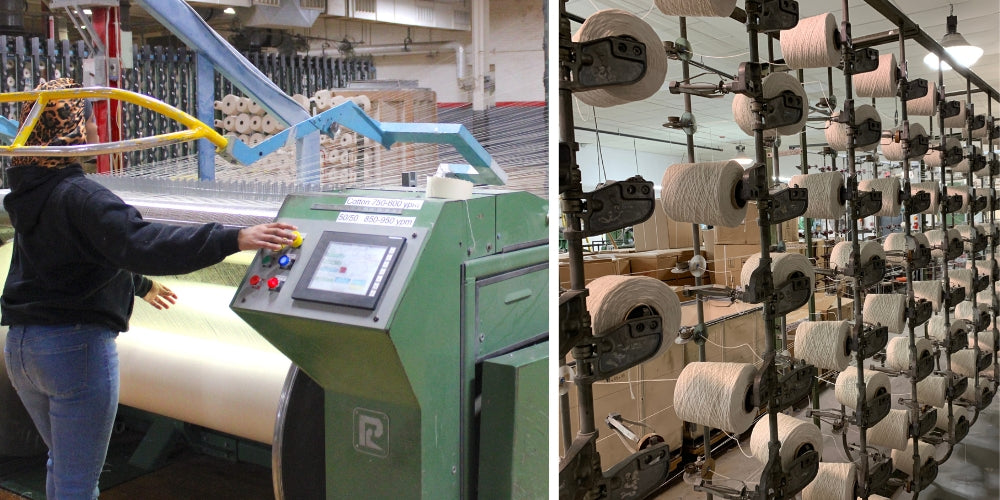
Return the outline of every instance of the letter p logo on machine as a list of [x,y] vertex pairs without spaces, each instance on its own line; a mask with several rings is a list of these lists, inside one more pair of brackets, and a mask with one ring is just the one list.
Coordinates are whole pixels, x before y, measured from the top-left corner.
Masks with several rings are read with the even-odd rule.
[[355,408],[353,413],[354,427],[354,448],[360,452],[382,458],[387,458],[389,450],[388,430],[389,420],[387,414],[362,408]]

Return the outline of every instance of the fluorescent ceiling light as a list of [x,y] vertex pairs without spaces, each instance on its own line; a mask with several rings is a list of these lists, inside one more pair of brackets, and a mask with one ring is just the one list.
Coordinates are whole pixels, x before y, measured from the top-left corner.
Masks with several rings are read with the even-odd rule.
[[226,14],[233,15],[237,13],[233,7],[228,7],[222,11]]
[[[962,35],[957,32],[957,17],[950,14],[947,18],[947,32],[941,40],[940,44],[957,63],[964,67],[969,67],[977,62],[984,52],[982,48],[970,44]],[[952,70],[951,66],[946,62],[940,61],[937,55],[933,53],[928,53],[924,60],[925,64],[932,69],[937,69],[939,62],[942,70]]]
[[90,9],[85,9],[87,8],[83,9],[83,14],[88,15],[92,15],[92,10]]

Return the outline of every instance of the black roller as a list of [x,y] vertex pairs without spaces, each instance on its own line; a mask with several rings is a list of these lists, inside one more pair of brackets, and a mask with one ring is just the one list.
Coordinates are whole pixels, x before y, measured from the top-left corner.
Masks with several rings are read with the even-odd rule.
[[324,390],[293,363],[288,373],[282,392],[275,424],[275,432],[272,450],[272,475],[276,500],[322,500],[326,498],[325,461],[324,399]]

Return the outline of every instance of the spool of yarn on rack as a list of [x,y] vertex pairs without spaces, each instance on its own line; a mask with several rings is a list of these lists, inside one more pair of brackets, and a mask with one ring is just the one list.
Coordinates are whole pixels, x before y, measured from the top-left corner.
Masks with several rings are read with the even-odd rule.
[[661,183],[661,200],[664,213],[673,220],[682,222],[701,223],[731,227],[739,226],[746,214],[746,203],[738,198],[737,186],[742,179],[743,169],[735,160],[715,162],[674,164],[665,170]]
[[879,62],[876,70],[864,73],[857,74],[853,76],[853,82],[855,90],[855,94],[859,97],[887,98],[896,97],[898,83],[898,79],[897,75],[898,71],[896,59],[894,53],[887,53],[879,56]]
[[931,301],[933,312],[939,312],[942,301],[943,290],[941,280],[925,280],[923,281],[914,281],[913,285],[914,297]]
[[976,360],[975,351],[972,349],[963,349],[952,354],[951,359],[951,367],[953,372],[962,376],[972,378],[978,376],[978,372],[976,369]]
[[[811,263],[804,255],[796,253],[771,253],[771,268],[773,275],[773,281],[775,288],[779,288],[785,284],[795,272],[800,272],[809,278],[809,290],[815,290],[815,272]],[[741,285],[745,288],[749,285],[752,274],[759,266],[761,254],[757,253],[750,256],[744,264],[741,273]]]
[[[913,444],[911,440],[903,450],[892,449],[891,456],[895,469],[899,470],[908,476],[912,476],[914,463],[913,458]],[[934,460],[934,453],[935,449],[934,445],[921,441],[918,445],[919,460],[924,464]]]
[[967,117],[967,102],[963,101],[959,101],[961,105],[959,114],[952,117],[948,117],[944,119],[944,128],[965,128]]
[[[802,85],[797,78],[787,73],[771,73],[762,80],[764,99],[770,99],[787,90],[802,98],[802,103],[808,103],[808,97]],[[755,135],[753,129],[756,119],[751,109],[752,99],[742,94],[735,94],[732,103],[732,109],[734,120],[744,133],[751,136]],[[802,131],[808,117],[808,109],[806,109],[798,122],[773,129],[764,129],[764,139],[773,139],[776,135],[790,135],[797,134]]]
[[935,116],[937,112],[938,102],[938,97],[935,83],[928,81],[928,93],[923,97],[907,101],[906,103],[908,115],[925,116]]
[[[909,348],[909,340],[907,336],[902,336],[889,339],[886,349],[886,365],[893,370],[902,371],[910,370]],[[933,345],[930,340],[923,338],[918,338],[916,341],[917,360],[932,355]]]
[[[855,409],[856,407],[858,394],[857,387],[857,370],[849,368],[838,375],[835,386],[835,394],[837,401],[845,406]],[[864,375],[865,385],[866,401],[870,402],[876,395],[890,391],[890,378],[884,373],[871,370],[866,370]]]
[[663,13],[672,16],[705,17],[727,17],[731,15],[736,6],[736,0],[655,0],[656,7]]
[[898,216],[901,210],[900,195],[901,187],[899,178],[895,177],[872,179],[860,181],[858,187],[859,191],[878,191],[882,193],[882,208],[874,215],[883,216]]
[[987,396],[989,391],[989,380],[985,377],[979,377],[979,387],[978,392],[973,382],[970,378],[966,391],[962,394],[961,398],[973,402],[977,402],[977,403]]
[[849,323],[845,321],[804,321],[798,325],[795,333],[794,346],[796,357],[821,369],[843,371],[849,364],[851,351],[851,329]]
[[[821,457],[823,450],[823,436],[818,427],[809,422],[781,413],[777,413],[777,424],[778,430],[777,437],[781,445],[778,453],[783,467],[788,467],[795,459],[803,454],[815,450]],[[768,418],[763,418],[755,424],[751,435],[750,444],[751,453],[761,464],[766,464],[769,459],[770,428]]]
[[679,329],[681,316],[680,303],[676,295],[669,285],[657,279],[644,276],[628,276],[610,275],[597,278],[588,285],[590,292],[587,298],[587,307],[592,317],[592,329],[595,336],[601,336],[636,313],[642,305],[648,307],[661,316],[663,323],[663,339],[657,355],[662,353],[673,344]]
[[753,402],[753,381],[755,374],[754,365],[745,363],[705,362],[691,362],[684,367],[676,382],[673,399],[675,413],[681,420],[720,429],[731,433],[740,434],[750,427],[757,413],[757,409]]
[[817,219],[836,219],[842,217],[845,212],[845,201],[841,199],[841,191],[844,187],[844,176],[838,172],[822,172],[814,174],[801,174],[792,176],[788,182],[789,187],[800,187],[808,189],[808,207],[802,217]]
[[794,28],[781,31],[780,44],[782,55],[789,68],[796,69],[833,67],[838,65],[841,60],[840,42],[837,36],[837,21],[831,13],[826,13],[799,20]]
[[932,249],[932,257],[937,258],[943,257],[944,253],[941,248],[949,246],[952,241],[960,241],[961,237],[957,230],[951,228],[946,232],[940,229],[935,229],[929,230],[923,233],[927,239]]
[[949,286],[954,287],[959,286],[965,289],[966,293],[966,297],[970,297],[974,292],[977,279],[972,273],[971,269],[953,269],[949,271]]
[[838,463],[820,462],[816,477],[801,492],[802,500],[854,500],[857,483],[855,464],[850,462],[844,463]]
[[[833,149],[837,151],[847,151],[849,145],[847,131],[847,124],[836,121],[841,113],[836,111],[826,123],[825,135],[828,145]],[[881,117],[876,109],[870,105],[862,105],[855,108],[855,125],[859,124],[870,118],[877,122],[881,123]],[[855,149],[862,151],[874,151],[881,138],[877,138],[871,142],[861,143],[855,143]]]
[[887,327],[890,333],[902,333],[905,324],[906,300],[906,296],[899,294],[873,294],[866,295],[864,304],[863,319],[865,323],[882,325]]
[[[937,410],[935,427],[947,432],[949,427],[948,408],[946,407],[938,407]],[[966,413],[963,407],[955,405],[957,406],[953,406],[953,418],[956,427],[960,421],[967,421]]]
[[[852,243],[848,241],[843,241],[836,244],[832,250],[829,259],[831,268],[842,271],[846,269],[850,264],[850,259],[852,251]],[[859,263],[863,266],[876,258],[883,260],[886,258],[884,250],[878,242],[874,241],[864,241],[859,243],[860,251]]]
[[929,208],[919,213],[924,214],[935,213],[938,211],[938,207],[940,194],[940,185],[936,182],[923,182],[919,183],[911,184],[911,193],[916,194],[921,191],[930,193],[931,197],[931,204]]
[[928,336],[933,340],[940,342],[946,342],[950,336],[954,336],[960,332],[971,332],[972,326],[967,319],[951,318],[949,329],[945,329],[944,317],[939,314],[935,314],[928,320],[927,327]]
[[[940,147],[940,142],[931,143],[927,153],[923,156],[925,166],[939,168],[942,164]],[[946,138],[945,143],[945,148],[950,150],[955,147],[960,147],[960,141],[955,138]]]
[[[900,128],[895,128],[888,133],[884,133],[880,141],[880,146],[882,154],[886,160],[893,161],[903,161],[904,156],[901,142],[894,142],[891,137]],[[918,123],[910,123],[909,130],[909,135],[911,143],[919,137],[926,137],[927,135],[923,126]]]
[[900,409],[891,409],[888,415],[872,427],[868,429],[867,436],[867,442],[869,445],[882,446],[897,449],[905,449],[908,439],[908,431],[910,427],[910,418],[909,411]]
[[925,404],[940,407],[945,405],[946,397],[946,392],[948,385],[948,380],[945,376],[931,375],[917,383],[917,401],[921,404]]
[[640,80],[632,84],[615,86],[574,93],[574,95],[586,104],[597,107],[609,107],[642,100],[650,97],[661,88],[667,72],[667,61],[666,52],[662,49],[663,43],[652,27],[640,18],[626,11],[618,9],[608,9],[599,11],[588,17],[572,37],[574,42],[583,42],[611,36],[628,36],[644,44],[646,48],[646,73]]

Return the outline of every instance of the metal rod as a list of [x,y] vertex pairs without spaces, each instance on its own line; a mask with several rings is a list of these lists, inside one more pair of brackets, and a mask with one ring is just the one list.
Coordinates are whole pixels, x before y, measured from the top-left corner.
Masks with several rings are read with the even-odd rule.
[[[679,142],[643,136],[620,132],[586,127],[573,126],[577,130],[611,135],[651,141],[682,146],[686,146],[686,143]],[[722,152],[724,149],[714,147],[695,145],[693,146],[696,148]],[[560,114],[562,114],[562,109],[560,109]]]

